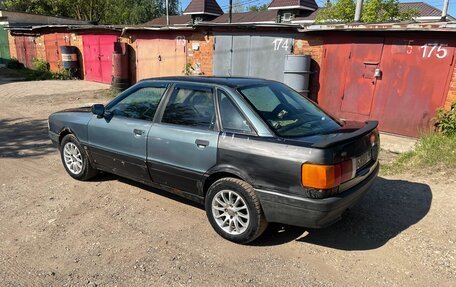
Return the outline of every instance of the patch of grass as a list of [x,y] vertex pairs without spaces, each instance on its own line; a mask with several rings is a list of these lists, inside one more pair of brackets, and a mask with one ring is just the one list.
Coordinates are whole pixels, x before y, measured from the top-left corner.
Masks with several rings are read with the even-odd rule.
[[387,175],[400,173],[406,171],[413,171],[426,169],[439,170],[443,170],[456,169],[456,134],[445,135],[445,134],[436,133],[423,136],[418,142],[415,150],[401,154],[393,163],[387,164],[382,164],[381,169],[383,174]]

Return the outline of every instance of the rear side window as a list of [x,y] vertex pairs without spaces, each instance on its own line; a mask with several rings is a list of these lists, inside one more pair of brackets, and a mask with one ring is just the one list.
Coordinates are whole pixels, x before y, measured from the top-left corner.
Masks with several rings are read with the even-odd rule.
[[317,106],[304,97],[299,94],[285,85],[278,83],[270,83],[266,84],[245,87],[238,90],[252,105],[263,119],[277,135],[284,137],[300,137],[332,132],[340,128],[340,124]]
[[222,127],[224,131],[229,131],[245,133],[252,133],[252,129],[249,124],[245,118],[240,112],[232,101],[225,92],[218,90],[218,100],[221,119]]
[[117,103],[110,109],[112,114],[115,116],[122,116],[135,119],[146,120],[152,121],[162,96],[165,91],[166,87],[146,87],[135,91]]
[[213,129],[215,121],[214,100],[212,89],[206,89],[183,87],[176,87],[173,92],[163,114],[162,122],[165,123],[187,126],[203,129]]

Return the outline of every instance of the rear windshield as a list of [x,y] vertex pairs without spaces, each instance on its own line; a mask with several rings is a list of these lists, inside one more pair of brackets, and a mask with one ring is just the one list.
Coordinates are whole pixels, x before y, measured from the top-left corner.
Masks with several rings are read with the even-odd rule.
[[285,85],[278,83],[270,83],[272,84],[257,85],[237,89],[252,105],[273,130],[278,135],[282,137],[300,137],[332,132],[340,128],[340,124],[310,101]]

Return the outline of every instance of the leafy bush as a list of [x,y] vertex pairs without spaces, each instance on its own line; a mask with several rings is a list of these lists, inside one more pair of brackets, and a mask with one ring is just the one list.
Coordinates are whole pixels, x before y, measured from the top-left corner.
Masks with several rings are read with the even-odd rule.
[[49,72],[49,63],[46,61],[42,59],[38,59],[34,58],[33,61],[33,65],[35,70],[41,72]]
[[10,69],[23,69],[24,67],[25,66],[21,63],[15,58],[12,58],[7,62],[6,67]]
[[449,135],[456,134],[456,99],[451,105],[450,109],[448,110],[441,108],[437,109],[436,123],[435,125],[438,131],[442,132],[444,134]]

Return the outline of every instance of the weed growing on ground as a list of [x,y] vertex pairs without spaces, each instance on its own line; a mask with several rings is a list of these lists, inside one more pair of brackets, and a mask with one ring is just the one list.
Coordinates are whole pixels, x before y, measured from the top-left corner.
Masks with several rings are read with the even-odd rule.
[[390,164],[382,164],[381,168],[383,174],[397,174],[406,171],[410,171],[422,169],[445,170],[449,170],[456,169],[456,134],[450,134],[434,133],[426,135],[419,139],[415,150],[401,154],[396,160],[396,161]]

